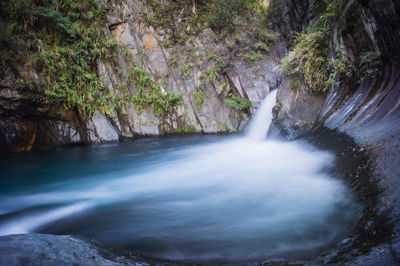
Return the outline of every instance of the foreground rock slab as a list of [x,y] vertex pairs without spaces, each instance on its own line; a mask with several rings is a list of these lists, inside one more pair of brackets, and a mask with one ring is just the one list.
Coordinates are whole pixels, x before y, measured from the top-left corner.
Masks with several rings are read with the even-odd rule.
[[[292,262],[283,260],[267,261],[246,261],[215,262],[197,261],[199,262],[162,260],[147,257],[143,258],[128,251],[110,246],[106,246],[96,241],[76,236],[66,235],[59,235],[37,234],[32,233],[30,234],[9,235],[0,237],[0,265],[14,266],[15,265],[82,265],[89,266],[94,265],[98,266],[131,265],[135,266],[154,265],[230,265],[252,265],[277,266],[325,265],[327,257],[321,257],[311,261],[302,261]],[[388,243],[375,248],[369,253],[343,262],[339,261],[327,264],[334,265],[394,265],[398,265],[392,255]]]
[[22,235],[11,235],[0,237],[0,265],[6,265],[10,266],[15,265],[86,265],[134,265],[138,266],[145,265],[149,265],[139,258],[128,252],[104,246],[97,242],[92,240],[88,240],[74,236],[62,236],[39,234],[24,234]]

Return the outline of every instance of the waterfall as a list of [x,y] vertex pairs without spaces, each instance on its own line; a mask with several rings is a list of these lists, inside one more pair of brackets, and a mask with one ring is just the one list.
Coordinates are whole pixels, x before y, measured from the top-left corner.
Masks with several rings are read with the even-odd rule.
[[334,166],[334,156],[330,152],[317,150],[303,142],[285,142],[274,139],[265,139],[270,125],[277,90],[269,93],[258,109],[244,137],[236,135],[227,137],[194,135],[165,138],[143,139],[119,144],[56,150],[9,158],[0,158],[0,169],[8,169],[2,174],[0,190],[0,235],[17,234],[30,232],[80,235],[133,250],[150,256],[169,259],[212,261],[235,260],[243,262],[268,258],[290,258],[291,254],[296,257],[307,256],[314,250],[319,253],[322,248],[335,244],[337,239],[343,239],[355,225],[358,219],[359,205],[352,204],[349,192],[339,180],[330,178],[326,170]]
[[254,140],[264,140],[267,135],[270,126],[272,122],[272,110],[275,104],[276,100],[277,90],[274,90],[269,93],[258,108],[255,115],[248,126],[246,138]]

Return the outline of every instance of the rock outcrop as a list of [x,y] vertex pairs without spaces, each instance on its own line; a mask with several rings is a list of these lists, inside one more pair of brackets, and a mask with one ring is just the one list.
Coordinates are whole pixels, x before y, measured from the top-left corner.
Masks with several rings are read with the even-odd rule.
[[[259,50],[253,52],[254,34],[244,30],[234,35],[223,36],[206,27],[197,33],[189,33],[183,43],[169,43],[169,32],[161,27],[153,28],[147,20],[154,12],[146,2],[131,0],[118,1],[99,1],[106,7],[107,15],[104,27],[104,36],[114,42],[115,58],[104,60],[97,60],[97,73],[111,94],[120,99],[130,99],[139,93],[140,88],[132,81],[133,70],[137,67],[140,71],[144,71],[154,85],[160,88],[162,95],[179,95],[174,105],[161,114],[151,106],[139,108],[130,100],[124,100],[117,105],[118,112],[96,110],[91,118],[79,110],[66,110],[62,107],[50,106],[41,96],[46,91],[45,78],[26,62],[17,62],[12,67],[8,65],[9,61],[4,60],[0,72],[0,144],[3,151],[10,149],[16,151],[29,150],[33,147],[64,145],[79,143],[98,143],[116,141],[122,138],[133,138],[137,136],[153,136],[174,133],[201,132],[207,133],[224,132],[235,132],[243,129],[257,106],[269,91],[276,88],[280,82],[279,60],[286,54],[286,47],[279,42],[271,41],[268,48],[269,52]],[[232,95],[238,99],[249,100],[253,106],[240,109],[224,104]],[[186,27],[189,32],[191,25],[182,21],[189,18],[178,18],[176,27]],[[22,84],[19,79],[29,80],[31,84]]]
[[95,241],[72,236],[61,236],[38,234],[28,234],[24,235],[12,235],[0,237],[0,264],[5,265],[94,265],[98,266],[103,265],[134,265],[138,266],[145,265],[151,265],[140,258],[128,252],[111,247],[106,247]]
[[[357,82],[347,82],[335,83],[330,86],[327,93],[316,95],[306,90],[302,90],[294,87],[290,77],[284,77],[277,98],[279,106],[274,109],[275,123],[275,130],[281,130],[286,135],[292,138],[303,136],[321,126],[342,132],[354,138],[355,140],[371,158],[375,168],[372,182],[376,182],[382,192],[377,208],[378,217],[388,216],[391,221],[393,238],[390,244],[390,248],[398,260],[400,256],[400,230],[398,221],[400,220],[400,194],[398,190],[400,183],[400,158],[399,154],[400,136],[400,79],[398,52],[400,45],[400,5],[398,1],[382,0],[378,1],[338,1],[338,6],[342,7],[340,18],[331,25],[332,29],[329,42],[329,54],[333,59],[338,53],[352,56],[361,54],[367,50],[371,50],[382,58],[381,68],[375,70],[372,74],[362,78]],[[356,18],[353,14],[360,14]]]

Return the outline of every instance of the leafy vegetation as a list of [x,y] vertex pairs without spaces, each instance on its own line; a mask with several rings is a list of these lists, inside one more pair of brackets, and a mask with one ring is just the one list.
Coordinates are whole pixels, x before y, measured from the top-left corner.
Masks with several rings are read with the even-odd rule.
[[222,91],[224,91],[227,93],[228,99],[226,99],[224,103],[225,105],[238,111],[243,111],[251,107],[252,103],[247,99],[240,97],[236,96],[234,93],[232,88],[229,84],[225,83],[222,87]]
[[131,100],[134,104],[135,108],[140,113],[144,108],[153,107],[156,115],[161,116],[165,115],[166,113],[171,107],[181,105],[182,103],[182,99],[180,94],[173,93],[168,95],[167,93],[163,93],[160,87],[155,84],[151,79],[146,71],[142,67],[136,66],[130,69],[128,75],[127,83],[135,85],[137,88],[137,95],[132,96]]
[[176,133],[195,133],[196,131],[196,129],[192,126],[184,126],[186,127],[178,128],[176,131]]
[[218,66],[214,65],[213,66],[205,71],[206,75],[209,77],[210,81],[215,82],[219,75],[220,68]]
[[312,0],[310,3],[310,11],[316,13],[317,17],[316,22],[304,32],[297,35],[295,42],[296,43],[293,49],[293,55],[285,58],[282,62],[282,69],[286,74],[302,81],[300,84],[304,88],[316,94],[321,93],[326,91],[332,81],[328,71],[329,64],[328,57],[328,28],[330,20],[335,14],[336,1],[323,0],[323,1]]
[[272,41],[274,41],[278,39],[278,34],[273,32],[264,31],[260,31],[258,32],[257,33],[257,37],[259,40],[259,41],[264,43],[267,44]]
[[98,7],[95,0],[77,1],[24,0],[5,0],[0,3],[1,20],[2,30],[0,39],[2,54],[7,55],[16,47],[21,51],[26,51],[31,60],[39,71],[45,75],[47,83],[47,88],[45,92],[46,98],[50,103],[64,106],[68,108],[77,108],[84,111],[90,116],[96,108],[111,111],[103,84],[93,70],[96,65],[96,60],[100,58],[111,58],[113,54],[112,50],[115,44],[102,36],[102,27],[106,12],[104,8]]
[[234,19],[236,14],[242,10],[245,5],[245,1],[229,0],[216,0],[211,3],[210,12],[207,16],[207,20],[208,20],[212,28],[217,29],[227,29],[231,30],[234,26]]
[[231,93],[229,98],[225,100],[224,104],[229,107],[234,109],[238,111],[243,111],[251,107],[252,104],[251,103],[248,99],[243,99],[245,98],[238,97]]
[[[248,48],[246,48],[242,50],[242,51],[239,55],[239,56],[242,60],[246,62],[250,65],[259,60],[263,58],[262,54],[258,53],[260,52],[250,51],[250,53]],[[265,46],[264,48],[267,50],[270,50]],[[255,47],[256,49],[260,49],[259,47]]]
[[182,97],[180,94],[176,93],[172,93],[170,94],[169,95],[169,101],[170,105],[177,105],[175,106],[181,105],[183,104]]
[[[360,81],[363,78],[377,74],[382,65],[380,56],[364,47],[367,51],[356,55],[337,50],[333,46],[334,59],[328,59],[328,47],[329,33],[332,26],[336,23],[340,23],[341,27],[346,29],[350,32],[358,30],[354,23],[354,14],[350,12],[344,19],[341,16],[336,1],[320,0],[312,0],[310,3],[310,14],[315,17],[314,21],[308,29],[297,35],[292,55],[282,60],[282,68],[285,73],[292,77],[291,86],[306,89],[316,94],[325,92],[333,83],[337,85],[343,82],[352,82],[356,80]],[[355,44],[352,40],[350,46]]]
[[375,52],[368,52],[364,53],[360,56],[359,67],[358,66],[359,72],[361,77],[366,77],[375,75],[379,70],[382,66],[382,61],[379,55]]
[[[195,0],[167,1],[163,3],[156,0],[150,0],[148,2],[153,12],[147,15],[147,22],[155,28],[161,28],[168,31],[169,33],[168,39],[164,40],[164,44],[170,45],[172,43],[176,43],[183,42],[187,37],[187,33],[196,33],[197,32],[204,27],[205,22],[202,15],[208,12],[210,0]],[[177,26],[177,18],[183,18],[186,23],[182,23],[182,29]],[[187,32],[187,25],[189,24],[191,30]]]
[[282,63],[282,69],[286,74],[302,78],[305,88],[315,93],[325,92],[330,84],[325,83],[328,80],[327,63],[328,42],[324,31],[317,30],[307,33],[303,33],[298,35],[296,44],[293,55],[285,58]]
[[[127,84],[114,84],[117,89],[121,91],[122,96],[110,93],[96,73],[96,60],[103,60],[116,61],[115,42],[104,37],[103,30],[106,10],[94,0],[76,1],[46,0],[5,0],[0,3],[1,24],[0,37],[0,53],[6,57],[11,55],[21,56],[21,60],[30,60],[38,71],[44,76],[47,84],[43,97],[51,104],[63,106],[69,109],[76,109],[84,112],[90,117],[97,108],[107,113],[114,113],[125,108],[125,103],[132,101],[137,110],[152,106],[157,115],[163,115],[172,107],[182,104],[181,96],[174,93],[170,94],[162,93],[160,88],[151,80],[145,70],[133,63],[125,47],[119,46],[122,56],[133,65],[127,76]],[[127,91],[128,85],[135,85],[138,91],[137,95],[131,97]],[[122,69],[119,65],[113,68],[118,75],[122,75]],[[24,55],[13,51],[16,46],[19,51],[25,51]]]
[[193,66],[193,64],[189,62],[186,63],[186,64],[181,67],[180,71],[183,76],[186,77],[190,74],[190,71]]
[[325,82],[328,87],[330,84],[334,84],[338,85],[339,83],[338,79],[339,80],[351,80],[354,76],[355,75],[353,70],[355,69],[354,63],[355,62],[348,57],[349,56],[340,55],[338,54],[336,59],[328,61],[331,68],[330,70],[329,79]]
[[197,108],[200,112],[204,99],[204,95],[201,89],[201,86],[197,86],[195,92],[194,91],[195,103]]
[[[206,27],[210,27],[217,31],[233,31],[238,25],[237,16],[245,16],[249,17],[263,13],[265,8],[262,0],[184,0],[176,1],[168,0],[163,3],[155,0],[150,0],[149,3],[153,11],[147,16],[147,22],[154,27],[169,31],[169,39],[163,41],[169,45],[172,43],[181,43],[187,40],[190,35],[196,34]],[[180,23],[177,22],[179,19]]]

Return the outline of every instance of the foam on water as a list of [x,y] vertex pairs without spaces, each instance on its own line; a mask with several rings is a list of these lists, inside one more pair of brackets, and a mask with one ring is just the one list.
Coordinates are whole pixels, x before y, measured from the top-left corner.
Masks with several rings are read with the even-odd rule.
[[7,223],[3,224],[0,228],[0,235],[17,234],[28,233],[33,231],[44,224],[50,223],[61,219],[65,217],[82,211],[91,205],[87,203],[83,202],[81,203],[73,204],[68,206],[59,208],[39,214],[27,216],[22,217],[17,219],[17,221],[13,220]]
[[[319,151],[308,145],[300,142],[286,142],[265,139],[271,120],[271,111],[275,102],[276,92],[272,92],[264,100],[245,137],[222,138],[218,141],[199,145],[184,145],[184,138],[162,151],[152,148],[151,155],[136,156],[135,150],[122,152],[100,166],[105,169],[115,167],[114,162],[120,164],[124,171],[109,170],[90,178],[84,176],[68,180],[50,182],[30,189],[0,195],[0,234],[35,232],[78,234],[98,239],[107,243],[123,246],[148,255],[178,259],[242,259],[264,257],[286,257],[282,254],[301,254],[305,250],[321,248],[331,243],[351,230],[355,219],[355,206],[346,195],[348,192],[343,184],[327,175],[326,169],[334,164],[334,158],[330,153]],[[85,161],[79,161],[84,168]]]

